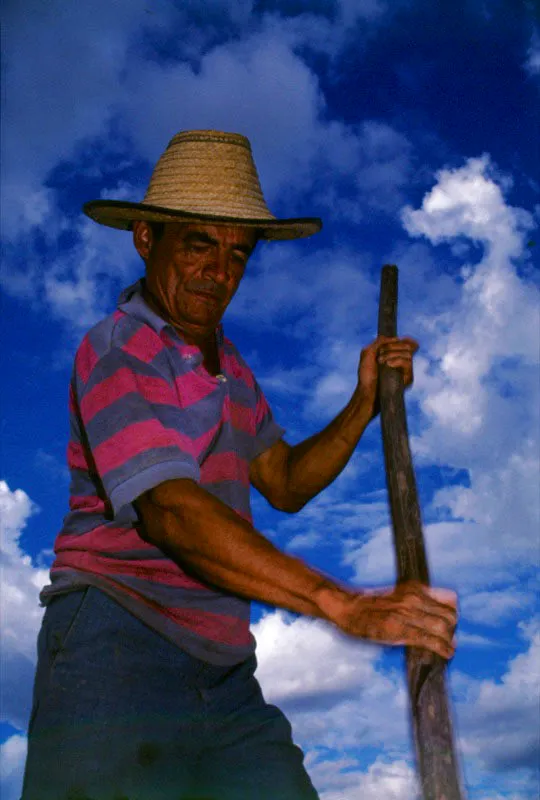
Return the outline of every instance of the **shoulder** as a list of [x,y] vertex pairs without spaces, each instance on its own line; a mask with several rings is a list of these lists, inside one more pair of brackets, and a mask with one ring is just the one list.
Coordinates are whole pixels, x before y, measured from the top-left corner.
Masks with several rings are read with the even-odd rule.
[[92,327],[81,341],[75,356],[75,369],[78,376],[83,382],[87,382],[97,365],[105,361],[122,360],[133,360],[150,364],[156,361],[162,352],[166,349],[166,345],[157,332],[152,329],[149,325],[122,311],[117,310]]

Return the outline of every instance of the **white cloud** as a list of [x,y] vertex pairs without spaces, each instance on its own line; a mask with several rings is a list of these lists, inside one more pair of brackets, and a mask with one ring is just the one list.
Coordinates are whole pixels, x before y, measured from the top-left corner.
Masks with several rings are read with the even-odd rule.
[[3,800],[17,800],[20,796],[25,761],[27,749],[27,740],[25,736],[17,735],[13,735],[0,745],[0,791]]
[[407,747],[406,692],[404,676],[380,670],[378,664],[382,652],[381,648],[345,637],[327,624],[307,618],[293,618],[279,610],[267,615],[252,628],[257,640],[258,677],[267,700],[278,703],[292,720],[295,736],[304,748],[323,748],[334,752],[334,757],[356,747],[360,740],[364,746],[381,746],[388,752],[397,753]]
[[[50,256],[45,266],[40,246],[32,244],[32,230],[28,235],[23,251],[24,258],[20,258],[19,241],[7,246],[6,251],[13,254],[13,262],[8,260],[0,278],[2,288],[11,295],[25,300],[35,307],[41,308],[44,303],[54,319],[67,324],[72,336],[78,340],[82,333],[111,311],[111,304],[122,288],[143,273],[144,269],[141,261],[133,246],[131,233],[121,231],[112,231],[82,216],[70,229],[76,240],[71,248],[60,255]],[[46,227],[54,243],[52,250],[56,250],[56,242],[67,226],[56,209],[51,208],[46,219]]]
[[[274,327],[302,338],[308,338],[314,335],[332,339],[355,333],[365,322],[358,313],[358,307],[374,301],[376,289],[368,274],[368,261],[357,254],[344,249],[324,249],[309,251],[294,243],[282,243],[277,249],[270,244],[260,246],[255,262],[249,267],[230,309],[231,316],[260,326],[262,321],[266,327]],[[342,353],[334,353],[334,359],[340,358]],[[299,325],[290,319],[302,320]],[[358,363],[359,352],[353,355]]]
[[[342,34],[361,18],[374,19],[384,11],[380,0],[340,1],[335,22],[311,13],[292,18],[276,14],[254,15],[250,0],[233,4],[216,0],[202,12],[197,3],[163,5],[151,10],[143,0],[122,0],[112,5],[103,0],[74,7],[63,0],[52,0],[45,5],[34,0],[23,8],[11,3],[4,15],[5,97],[3,119],[3,210],[9,235],[38,217],[47,192],[42,183],[53,167],[72,158],[81,144],[102,137],[100,152],[105,155],[119,135],[108,128],[114,122],[136,144],[136,155],[155,160],[172,134],[183,127],[219,127],[242,130],[252,137],[258,154],[265,154],[261,161],[264,183],[271,199],[292,174],[299,189],[309,178],[309,167],[315,153],[328,155],[330,166],[343,171],[348,152],[352,168],[358,159],[356,135],[342,123],[322,121],[325,105],[315,74],[296,52],[308,42],[316,49],[328,49],[330,39],[342,42]],[[362,145],[368,148],[363,162],[364,182],[385,190],[384,177],[402,181],[407,162],[407,143],[387,126],[368,122]],[[175,58],[158,67],[157,48],[174,35],[176,43]],[[236,34],[223,44],[216,44],[219,20],[236,25]],[[21,141],[26,143],[24,157],[20,157]],[[22,52],[32,52],[32,58],[20,58]],[[376,174],[380,167],[387,173]]]
[[418,785],[415,773],[409,764],[403,761],[387,762],[383,758],[379,758],[365,770],[354,769],[354,762],[349,761],[326,762],[319,766],[316,763],[310,771],[317,785],[323,787],[320,800],[390,800],[418,800]]
[[[327,118],[326,102],[316,75],[296,50],[301,43],[300,34],[267,17],[260,28],[242,38],[217,45],[203,55],[196,67],[184,62],[158,64],[136,61],[130,69],[126,91],[120,103],[121,111],[139,152],[153,162],[173,132],[182,128],[202,127],[241,131],[251,139],[265,194],[274,213],[310,213],[297,209],[302,195],[315,184],[322,187],[315,198],[333,213],[342,214],[344,210],[356,217],[361,214],[358,199],[368,197],[371,205],[396,208],[400,191],[410,171],[410,143],[388,125],[374,121],[366,121],[356,128]],[[351,187],[355,196],[346,208],[338,199],[336,188],[342,181]]]
[[377,650],[341,636],[326,623],[302,617],[294,619],[280,611],[265,615],[253,628],[257,640],[258,676],[267,696],[278,703],[288,699],[309,698],[316,703],[324,694],[341,696],[368,683],[374,676]]
[[[407,704],[404,675],[383,671],[377,656],[380,651],[346,639],[322,623],[309,619],[296,619],[282,612],[272,612],[253,627],[258,641],[259,677],[266,699],[282,706],[292,721],[294,736],[307,753],[306,765],[324,800],[379,797],[416,798],[415,773],[404,759],[411,756],[406,720]],[[540,641],[537,624],[521,625],[528,646],[527,650],[509,661],[500,679],[478,680],[462,673],[453,673],[452,683],[458,699],[455,711],[460,750],[468,760],[468,771],[482,780],[495,772],[501,776],[497,784],[501,788],[517,783],[521,769],[523,786],[531,786],[531,770],[538,745],[537,706],[540,677]],[[367,769],[358,763],[355,749],[360,740],[364,747],[380,747],[386,753]],[[504,775],[505,770],[519,770],[515,777]]]
[[48,570],[36,567],[29,556],[21,548],[19,540],[28,518],[38,510],[25,492],[19,489],[11,491],[6,482],[0,480],[1,550],[2,582],[1,649],[3,694],[2,699],[2,717],[16,728],[24,729],[28,717],[36,651],[36,642],[43,611],[39,606],[38,597],[40,589],[48,582]]
[[464,615],[469,621],[496,627],[505,622],[522,614],[533,605],[534,599],[533,595],[520,591],[499,590],[501,591],[488,591],[478,592],[462,599],[461,607]]
[[[450,514],[453,519],[426,527],[435,567],[461,584],[483,585],[504,579],[512,581],[511,572],[525,568],[538,557],[539,498],[537,489],[539,413],[537,367],[540,350],[538,292],[520,273],[516,265],[526,260],[525,234],[534,224],[529,212],[508,205],[503,194],[510,189],[509,181],[498,176],[488,156],[467,161],[462,168],[439,171],[434,188],[425,196],[420,209],[405,208],[402,221],[411,236],[426,236],[432,243],[453,243],[462,238],[480,243],[485,251],[477,265],[463,265],[460,296],[455,297],[454,304],[426,321],[426,339],[418,365],[416,388],[427,424],[412,440],[414,452],[421,463],[447,465],[468,471],[470,486],[449,486],[436,493],[428,515]],[[385,546],[379,533],[374,535],[364,551],[364,559],[374,560]],[[475,573],[475,562],[484,566]]]
[[489,771],[504,772],[511,769],[529,769],[533,785],[540,752],[540,736],[538,728],[538,721],[540,690],[540,627],[537,622],[520,626],[529,648],[511,660],[500,680],[489,679],[471,682],[468,696],[460,709],[463,729],[462,746],[464,753],[477,759]]
[[[6,215],[6,230],[11,230],[21,216],[28,197],[39,197],[42,182],[51,168],[71,156],[78,141],[101,133],[113,109],[113,104],[121,89],[120,75],[131,38],[142,23],[152,25],[152,17],[145,15],[145,0],[122,0],[113,4],[100,0],[91,4],[84,2],[75,5],[59,0],[44,3],[34,0],[24,4],[9,3],[3,14],[3,52],[5,64],[2,147],[3,185],[4,199],[2,212]],[[32,58],[20,57],[24,53],[32,53]]]
[[[523,242],[522,230],[532,227],[532,217],[526,212],[506,205],[501,187],[489,174],[494,171],[488,155],[484,154],[481,158],[470,158],[462,168],[440,170],[437,174],[437,184],[424,198],[421,209],[415,210],[408,206],[403,210],[403,222],[408,233],[413,236],[425,235],[434,244],[461,236],[483,243],[490,247],[494,256],[509,258],[521,255]],[[499,177],[499,181],[504,184],[509,182]]]
[[[360,218],[366,205],[384,210],[395,209],[410,171],[410,143],[387,124],[372,120],[355,127],[328,118],[325,100],[317,76],[299,52],[315,28],[343,28],[380,14],[380,3],[368,0],[361,4],[340,3],[341,14],[334,24],[320,15],[302,15],[310,24],[305,31],[296,18],[268,14],[255,17],[248,1],[233,13],[227,4],[216,1],[195,30],[209,32],[196,57],[184,52],[185,30],[191,30],[190,16],[199,14],[196,3],[182,9],[151,11],[144,2],[93,5],[92,11],[83,3],[76,11],[62,0],[53,0],[45,6],[35,2],[22,13],[13,3],[6,16],[5,97],[3,148],[5,236],[9,243],[2,279],[5,291],[38,304],[45,302],[56,318],[79,329],[87,327],[109,309],[115,292],[114,276],[131,277],[134,262],[127,237],[81,219],[72,224],[56,206],[56,192],[43,184],[55,166],[69,167],[67,179],[75,184],[81,169],[86,177],[103,175],[105,197],[141,199],[145,187],[126,184],[124,177],[109,185],[120,169],[145,159],[154,162],[173,133],[182,128],[207,127],[240,130],[251,137],[266,196],[276,213],[301,214],[316,213],[316,208],[304,208],[302,194],[315,187],[318,204],[341,217]],[[223,13],[239,26],[238,35],[216,44],[213,13]],[[152,57],[152,47],[175,32],[179,33],[176,58],[165,61]],[[342,283],[355,284],[350,256],[335,274]],[[42,244],[33,240],[44,235],[58,257],[49,255],[44,265]],[[58,240],[67,232],[77,239],[68,251]],[[341,204],[339,187],[347,185],[349,200]],[[21,59],[18,55],[31,48],[32,59]],[[22,141],[27,143],[24,159],[18,155]],[[55,85],[54,103],[45,88]],[[54,51],[54,59],[39,56]],[[341,292],[341,305],[350,293]]]
[[527,73],[532,76],[536,76],[540,75],[540,32],[534,29],[531,39],[529,48],[527,53],[527,57],[524,66]]

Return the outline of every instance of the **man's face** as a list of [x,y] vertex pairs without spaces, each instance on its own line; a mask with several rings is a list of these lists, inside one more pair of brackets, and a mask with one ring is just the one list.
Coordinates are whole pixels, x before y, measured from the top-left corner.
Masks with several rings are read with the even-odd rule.
[[146,262],[146,287],[152,298],[172,323],[195,338],[211,335],[221,319],[241,280],[249,257],[256,243],[256,232],[248,227],[176,223],[165,223],[162,237],[156,240],[149,225],[143,221],[134,224],[134,240],[138,251]]

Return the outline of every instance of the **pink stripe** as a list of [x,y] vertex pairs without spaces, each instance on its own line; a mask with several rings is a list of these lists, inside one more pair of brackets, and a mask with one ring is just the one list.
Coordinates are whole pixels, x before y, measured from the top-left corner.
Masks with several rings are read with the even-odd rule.
[[77,352],[75,362],[77,374],[83,383],[86,384],[93,370],[99,359],[90,341],[89,336],[86,336],[83,340]]
[[75,469],[88,470],[89,466],[84,449],[81,444],[71,440],[68,445],[67,452],[67,458],[69,469]]
[[198,376],[196,372],[190,372],[176,378],[175,383],[181,408],[186,408],[203,399],[216,390],[216,385],[207,380],[204,380]]
[[116,528],[103,525],[81,534],[59,534],[55,544],[55,551],[59,553],[64,551],[84,549],[85,552],[95,551],[117,553],[123,551],[137,549],[137,550],[154,549],[154,545],[144,542],[133,528]]
[[[159,613],[179,626],[187,628],[199,635],[217,642],[234,646],[244,646],[249,644],[251,640],[248,620],[243,620],[225,615],[218,615],[197,610],[170,608],[164,607],[148,598],[121,582],[121,578],[117,579],[101,573],[100,577],[111,582],[115,587],[154,611]],[[55,564],[50,572],[61,571],[70,565],[59,566]],[[94,570],[86,570],[82,567],[72,567],[81,571],[94,572]],[[201,584],[197,588],[208,591],[208,587]],[[193,588],[188,585],[184,588]]]
[[230,420],[233,427],[237,429],[253,435],[255,434],[255,419],[252,409],[230,401],[228,412],[229,410]]
[[247,461],[240,459],[233,451],[219,454],[209,455],[201,467],[201,483],[217,483],[223,481],[237,481],[245,486],[249,486],[249,467]]
[[177,431],[165,427],[156,419],[137,422],[127,426],[93,449],[93,454],[99,471],[101,475],[119,467],[135,456],[146,451],[167,447],[175,447],[195,458],[197,454],[195,446],[191,439]]
[[103,500],[97,496],[78,496],[72,495],[70,497],[69,504],[71,511],[82,510],[92,513],[105,513],[105,504]]
[[241,646],[249,644],[250,640],[249,625],[248,621],[224,615],[218,615],[198,610],[175,608],[163,608],[163,614],[177,624],[188,628],[199,635],[224,644]]
[[82,400],[80,406],[82,418],[86,424],[101,410],[130,393],[136,393],[140,395],[149,403],[167,404],[176,405],[177,400],[171,388],[164,379],[137,374],[127,367],[121,367],[111,376],[103,380],[89,391]]
[[[182,572],[170,558],[131,561],[110,558],[87,550],[77,549],[77,543],[75,543],[74,549],[58,550],[53,569],[71,568],[76,569],[105,577],[112,576],[118,576],[133,577],[172,587],[194,589],[202,589],[209,591],[208,586]],[[80,536],[78,544],[79,549],[83,546],[81,541],[84,537]]]
[[150,363],[164,348],[164,344],[160,339],[155,332],[145,325],[140,327],[132,337],[123,345],[122,350],[127,353],[146,363]]

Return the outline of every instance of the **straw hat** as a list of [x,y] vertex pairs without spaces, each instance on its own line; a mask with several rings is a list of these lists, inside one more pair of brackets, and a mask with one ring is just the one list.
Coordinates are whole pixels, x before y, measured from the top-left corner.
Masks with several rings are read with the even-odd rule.
[[97,200],[86,203],[82,211],[99,223],[116,228],[130,230],[136,220],[163,222],[180,221],[249,226],[257,228],[260,238],[284,240],[309,236],[321,230],[322,222],[317,218],[276,219],[269,210],[264,199],[248,139],[240,134],[203,130],[180,132],[173,138],[157,163],[142,203],[110,200]]

